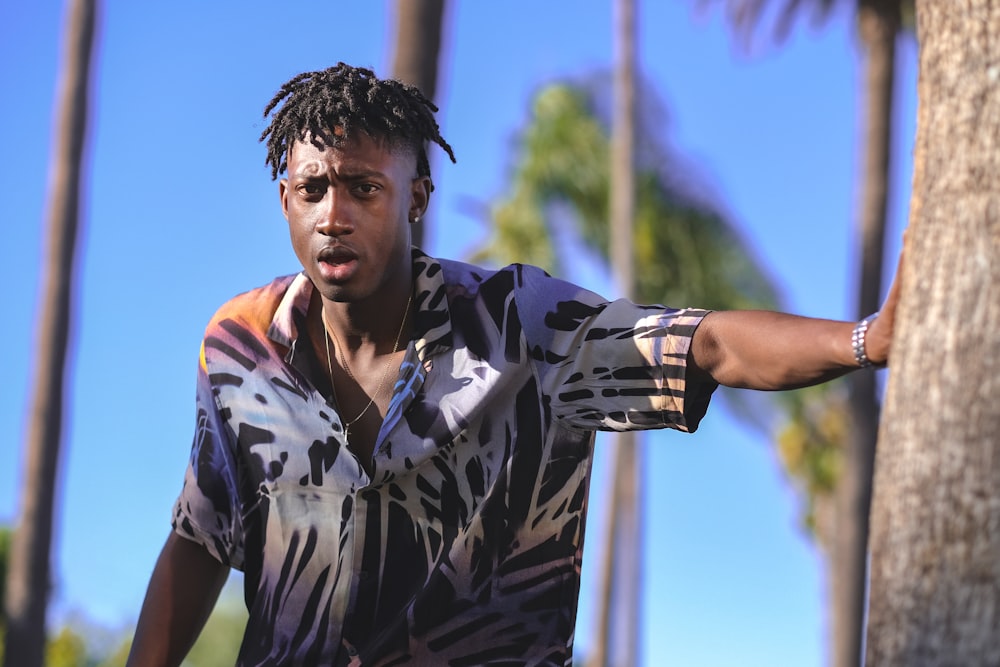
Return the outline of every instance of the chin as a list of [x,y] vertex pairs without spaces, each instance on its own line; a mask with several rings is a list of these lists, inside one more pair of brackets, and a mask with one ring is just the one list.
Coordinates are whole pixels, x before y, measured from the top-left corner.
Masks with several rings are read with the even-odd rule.
[[361,293],[347,286],[325,284],[317,290],[326,300],[338,303],[352,303],[365,300],[369,295]]

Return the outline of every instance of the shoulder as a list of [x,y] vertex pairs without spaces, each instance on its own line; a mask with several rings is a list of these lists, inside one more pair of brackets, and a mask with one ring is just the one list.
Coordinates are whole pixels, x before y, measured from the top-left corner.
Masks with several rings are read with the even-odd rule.
[[207,331],[211,332],[227,321],[237,321],[242,327],[263,333],[268,330],[278,309],[298,274],[277,277],[269,283],[234,296],[219,307],[209,322]]
[[445,286],[451,295],[477,296],[486,298],[525,291],[546,290],[561,282],[550,276],[540,267],[522,264],[512,264],[499,268],[488,268],[455,260],[445,259],[432,260],[439,266]]
[[418,282],[429,279],[429,284],[436,284],[439,290],[446,294],[450,303],[474,301],[482,303],[489,311],[506,311],[510,306],[521,313],[522,321],[537,320],[541,323],[547,317],[569,307],[572,311],[574,304],[587,308],[602,308],[608,302],[605,298],[575,284],[553,277],[537,266],[515,263],[495,270],[455,260],[433,258],[418,252],[414,259]]

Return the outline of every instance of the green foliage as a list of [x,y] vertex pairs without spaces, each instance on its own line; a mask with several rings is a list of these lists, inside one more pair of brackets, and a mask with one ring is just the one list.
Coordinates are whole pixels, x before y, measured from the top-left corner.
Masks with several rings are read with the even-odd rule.
[[198,640],[192,648],[184,663],[184,667],[231,667],[236,663],[240,646],[248,618],[247,611],[236,586],[231,585],[227,587],[206,624]]
[[[97,663],[91,655],[85,636],[71,625],[64,625],[55,635],[47,638],[44,655],[44,667],[91,667]],[[6,591],[6,581],[8,572],[13,530],[8,527],[0,526],[0,665],[4,660],[6,621],[3,602]]]
[[96,667],[125,667],[132,643],[131,637],[116,647],[113,652],[97,663]]
[[831,497],[841,474],[850,418],[845,385],[841,382],[800,389],[780,396],[788,415],[788,421],[778,434],[778,453],[785,469],[803,489],[806,499],[803,521],[806,530],[823,542],[828,542],[817,513],[820,504]]
[[[231,579],[224,589],[219,601],[206,623],[198,639],[182,664],[183,667],[231,667],[236,663],[240,646],[248,617],[242,598],[238,579]],[[132,642],[131,635],[119,644],[112,652],[97,663],[95,667],[125,667]]]
[[[553,225],[551,211],[555,205],[564,205],[574,214],[580,239],[606,259],[609,245],[609,137],[582,89],[559,84],[544,88],[534,100],[531,121],[521,139],[518,162],[511,195],[492,208],[494,236],[474,254],[473,261],[503,264],[517,261],[539,265],[553,273],[563,273],[561,263],[567,260],[552,247]],[[682,191],[663,176],[664,168],[684,168],[670,163],[669,156],[658,154],[649,159],[650,165],[638,168],[635,234],[637,297],[642,302],[721,309],[746,308],[774,308],[777,302],[775,291],[764,271],[750,257],[734,228],[713,208]]]
[[[560,212],[572,212],[577,236],[607,262],[609,249],[610,135],[595,111],[597,95],[559,83],[542,89],[533,102],[530,121],[520,139],[511,193],[492,208],[493,235],[473,257],[473,261],[501,264],[522,262],[539,265],[555,274],[564,274],[562,265],[570,259],[560,255],[552,240]],[[779,299],[765,271],[751,257],[738,233],[719,211],[683,189],[675,175],[688,170],[659,147],[654,137],[640,128],[644,161],[638,168],[634,249],[637,301],[718,309],[775,308]],[[847,414],[841,390],[825,385],[804,390],[769,395],[764,407],[745,392],[722,392],[735,414],[753,425],[770,429],[777,409],[786,423],[778,436],[779,455],[787,471],[806,496],[804,524],[811,533],[816,529],[816,505],[833,490],[839,470]]]
[[64,626],[56,636],[49,639],[46,646],[45,655],[45,667],[89,667],[88,653],[85,641],[82,637],[67,626]]

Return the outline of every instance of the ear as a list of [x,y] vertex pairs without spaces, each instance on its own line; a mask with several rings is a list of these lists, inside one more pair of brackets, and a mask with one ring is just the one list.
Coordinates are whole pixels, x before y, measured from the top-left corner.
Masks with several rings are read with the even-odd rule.
[[424,215],[429,203],[430,194],[433,188],[430,177],[424,176],[420,176],[411,180],[411,195],[409,211],[409,220],[411,223]]
[[288,182],[287,178],[279,180],[279,195],[283,214],[286,220],[288,220]]

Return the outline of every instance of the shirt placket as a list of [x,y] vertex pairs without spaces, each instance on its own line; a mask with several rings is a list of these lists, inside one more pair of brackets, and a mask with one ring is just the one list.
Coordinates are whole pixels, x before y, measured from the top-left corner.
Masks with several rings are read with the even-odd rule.
[[[349,572],[350,588],[345,616],[345,637],[341,644],[341,658],[346,657],[348,663],[357,656],[360,648],[351,641],[359,630],[358,626],[373,623],[380,586],[381,567],[385,557],[386,526],[382,525],[385,518],[380,495],[381,489],[366,477],[365,483],[353,492],[353,511],[350,520],[350,563],[345,562],[345,571]],[[378,436],[373,456],[378,470],[377,460],[386,456],[384,445],[398,425],[413,397],[419,391],[425,375],[423,366],[418,365],[415,350],[410,345],[404,363],[406,369],[394,385],[394,393]],[[362,608],[370,618],[358,619]],[[379,628],[368,628],[369,632],[378,632]],[[362,599],[373,604],[361,605]],[[352,618],[360,623],[352,623]]]

